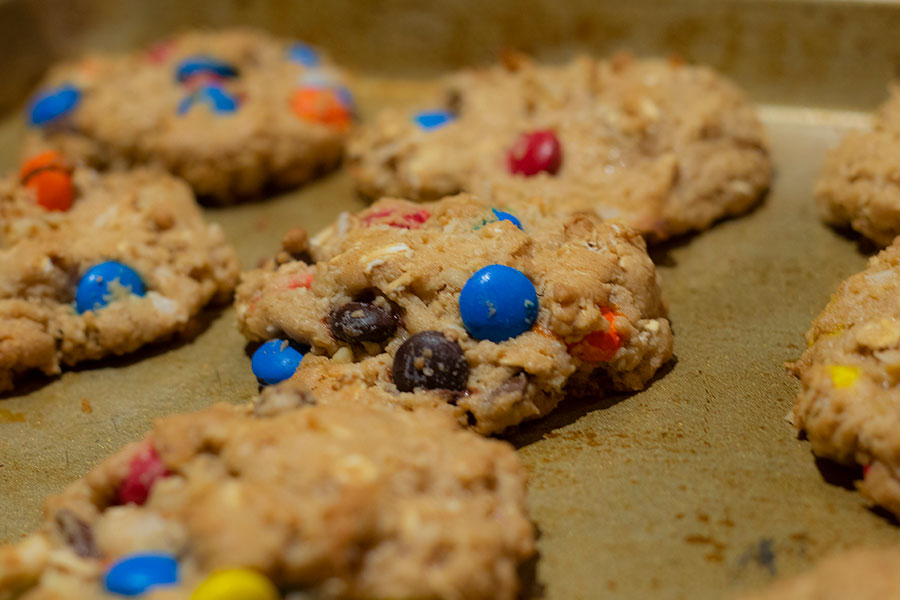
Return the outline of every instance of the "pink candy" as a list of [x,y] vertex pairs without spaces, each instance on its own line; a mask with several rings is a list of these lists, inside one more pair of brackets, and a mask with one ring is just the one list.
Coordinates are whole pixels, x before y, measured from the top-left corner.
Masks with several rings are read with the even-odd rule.
[[508,166],[510,173],[531,176],[541,172],[546,172],[552,175],[559,170],[562,160],[562,149],[561,144],[553,131],[547,130],[542,130],[523,134],[509,151],[507,156]]
[[133,503],[140,505],[145,503],[153,486],[157,480],[170,474],[161,460],[156,450],[152,445],[148,445],[134,456],[130,462],[128,474],[118,490],[118,502],[122,504]]

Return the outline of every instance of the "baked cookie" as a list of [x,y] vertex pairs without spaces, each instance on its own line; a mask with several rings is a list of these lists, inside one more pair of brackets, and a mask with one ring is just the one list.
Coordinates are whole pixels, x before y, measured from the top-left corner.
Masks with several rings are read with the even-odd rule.
[[58,374],[62,366],[129,352],[184,329],[200,309],[210,302],[228,300],[240,273],[236,257],[219,226],[206,223],[187,185],[163,172],[140,170],[102,175],[88,168],[71,169],[59,155],[51,151],[27,160],[19,175],[0,182],[0,390],[10,389],[16,376],[36,368],[49,375]]
[[388,109],[357,131],[348,143],[348,165],[361,193],[374,197],[393,195],[424,201],[465,190],[500,205],[516,206],[537,196],[551,201],[563,212],[593,211],[604,218],[622,221],[654,241],[710,226],[716,219],[745,212],[757,202],[770,183],[772,168],[765,135],[754,109],[738,88],[710,69],[685,65],[673,60],[636,60],[624,54],[602,62],[582,56],[563,66],[540,66],[518,56],[508,57],[503,66],[461,72],[449,78],[431,110],[412,114]]
[[518,586],[518,566],[534,553],[534,532],[525,508],[525,470],[511,446],[464,431],[444,415],[433,411],[413,415],[354,404],[319,406],[309,396],[294,406],[257,405],[256,409],[219,405],[198,413],[162,418],[146,438],[123,449],[46,504],[43,528],[17,545],[0,548],[0,597],[26,600],[116,598],[148,592],[140,597],[157,600],[191,600],[309,598],[514,599]]
[[[464,194],[425,204],[385,198],[357,215],[346,215],[307,246],[302,235],[290,235],[278,257],[261,268],[244,274],[235,297],[239,326],[251,343],[269,340],[254,354],[253,367],[261,382],[311,392],[324,403],[335,395],[406,408],[438,407],[485,435],[549,413],[565,395],[641,390],[672,354],[672,335],[653,266],[640,235],[622,225],[604,223],[594,215],[541,215],[534,204],[530,210],[511,214]],[[300,260],[306,252],[318,257],[318,262]]]
[[900,550],[894,548],[886,549],[859,549],[831,556],[809,572],[798,576],[780,581],[764,592],[743,597],[743,600],[886,600],[900,597]]
[[120,165],[158,164],[189,182],[198,196],[223,204],[259,194],[266,189],[293,187],[339,164],[344,138],[354,115],[353,101],[338,71],[313,48],[245,29],[212,32],[192,32],[129,55],[90,56],[53,69],[29,105],[27,119],[33,130],[26,146],[29,153],[49,147],[63,151],[69,157],[99,168]]
[[843,282],[823,312],[816,318],[806,336],[808,348],[791,368],[800,378],[802,388],[793,411],[795,427],[806,432],[815,454],[845,464],[860,464],[863,468],[863,479],[857,486],[866,497],[900,516],[900,414],[896,410],[900,397],[900,304],[900,242],[896,242],[870,260],[867,269]]
[[900,172],[896,166],[900,157],[900,87],[893,85],[889,100],[876,112],[872,131],[856,131],[848,133],[837,147],[829,151],[815,189],[815,197],[823,219],[832,225],[852,228],[881,246],[887,246],[900,232]]

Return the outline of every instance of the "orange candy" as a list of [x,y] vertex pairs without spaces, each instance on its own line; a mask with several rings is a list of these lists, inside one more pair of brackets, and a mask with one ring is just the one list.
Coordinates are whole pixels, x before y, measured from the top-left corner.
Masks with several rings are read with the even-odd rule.
[[611,360],[621,346],[621,338],[616,330],[615,321],[616,313],[604,308],[603,315],[609,324],[609,331],[596,331],[587,335],[577,342],[568,347],[572,355],[586,362],[605,362]]
[[67,211],[71,207],[74,197],[74,188],[71,176],[60,154],[54,151],[45,151],[25,161],[20,170],[20,179],[27,188],[34,190],[37,203],[48,211]]
[[291,108],[297,116],[303,120],[328,125],[340,129],[345,129],[350,126],[352,119],[352,111],[340,99],[335,91],[327,88],[307,87],[295,90],[292,95],[290,101]]

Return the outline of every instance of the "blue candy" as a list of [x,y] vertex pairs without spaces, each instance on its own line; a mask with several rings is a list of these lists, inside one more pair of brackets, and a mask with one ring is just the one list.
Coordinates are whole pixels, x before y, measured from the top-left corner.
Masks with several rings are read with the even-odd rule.
[[172,555],[165,553],[140,553],[126,556],[113,564],[106,574],[104,584],[107,590],[112,593],[127,596],[135,596],[143,593],[154,586],[170,586],[178,583],[178,563]]
[[144,283],[136,271],[124,264],[114,261],[108,261],[96,265],[88,270],[79,282],[76,292],[76,310],[80,313],[104,307],[110,302],[110,284],[115,281],[124,288],[129,288],[131,293],[138,296],[144,296],[146,292]]
[[177,115],[182,116],[191,110],[196,103],[206,103],[214,113],[221,114],[226,114],[234,112],[238,109],[239,104],[236,98],[232,96],[220,87],[215,85],[208,85],[202,87],[192,94],[183,99],[179,104],[177,110]]
[[433,111],[426,111],[420,112],[414,115],[413,119],[423,130],[432,130],[443,126],[455,119],[455,116],[450,112],[442,110],[437,110]]
[[530,280],[520,271],[504,265],[494,264],[485,267],[476,272],[464,285],[459,298],[459,309],[465,327],[474,338],[498,343],[517,336],[529,330],[537,319],[538,313],[538,300],[534,286]]
[[273,385],[290,378],[296,371],[304,355],[301,351],[284,339],[274,339],[266,342],[259,347],[252,356],[251,367],[254,374],[260,382],[266,385]]
[[499,221],[503,221],[504,220],[512,222],[517,228],[521,230],[523,229],[521,223],[518,218],[510,213],[493,208],[492,211]]
[[288,58],[292,61],[296,62],[306,67],[317,67],[320,63],[320,58],[318,54],[313,48],[306,44],[301,42],[295,42],[288,50]]
[[70,84],[65,84],[49,90],[35,97],[30,104],[28,112],[31,125],[38,126],[51,122],[68,114],[75,109],[81,98],[81,93],[78,88]]
[[356,114],[356,103],[349,89],[343,86],[338,86],[336,89],[336,94],[338,99],[351,113]]
[[230,78],[238,75],[237,70],[229,64],[213,57],[202,55],[196,55],[185,59],[179,63],[176,72],[176,77],[177,81],[182,82],[197,74],[208,73],[223,77]]

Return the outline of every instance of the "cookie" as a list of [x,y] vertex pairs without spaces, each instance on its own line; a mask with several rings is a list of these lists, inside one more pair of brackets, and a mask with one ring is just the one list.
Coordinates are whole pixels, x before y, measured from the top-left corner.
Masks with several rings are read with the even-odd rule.
[[46,503],[43,527],[18,545],[0,549],[0,596],[24,600],[116,598],[143,591],[150,583],[158,585],[140,597],[159,600],[214,600],[224,598],[457,598],[513,600],[518,589],[518,566],[534,553],[534,532],[525,509],[525,471],[510,445],[468,433],[440,413],[405,414],[352,403],[318,407],[310,396],[296,406],[257,405],[255,409],[220,405],[198,413],[162,418],[143,441],[131,444]]
[[843,282],[823,312],[816,318],[806,336],[808,348],[792,367],[802,386],[793,413],[795,427],[805,431],[815,454],[848,465],[858,464],[863,467],[863,478],[857,486],[867,498],[900,516],[900,417],[895,408],[900,399],[900,286],[900,243],[896,242],[870,260],[867,268]]
[[[343,214],[336,224],[306,243],[295,244],[297,235],[290,235],[286,248],[264,267],[244,274],[235,297],[240,329],[251,342],[268,342],[253,356],[266,368],[255,371],[263,384],[279,383],[288,391],[310,391],[324,403],[335,395],[410,409],[432,407],[446,411],[481,434],[491,434],[550,412],[567,395],[641,390],[672,354],[672,335],[653,266],[640,235],[622,225],[604,223],[592,213],[564,217],[541,213],[537,203],[515,215],[465,194],[423,204],[384,198],[356,215]],[[306,253],[319,260],[302,260]]]
[[881,246],[888,246],[900,232],[900,178],[896,167],[900,153],[900,87],[894,85],[889,99],[875,115],[872,131],[850,131],[836,147],[829,151],[815,189],[816,201],[823,219],[828,223],[840,227],[849,227]]
[[450,77],[429,110],[412,113],[386,109],[371,123],[360,127],[348,143],[347,162],[358,189],[370,197],[389,195],[424,201],[467,190],[498,205],[517,206],[539,196],[552,201],[561,212],[593,211],[607,220],[620,220],[655,241],[710,226],[715,220],[745,212],[755,205],[771,182],[772,170],[766,137],[755,110],[738,88],[708,68],[685,65],[675,60],[636,60],[623,54],[601,61],[582,56],[562,66],[538,65],[514,55],[501,66],[465,71]]
[[293,187],[335,167],[341,158],[344,139],[355,109],[341,74],[321,53],[306,45],[243,29],[212,32],[191,32],[129,55],[94,55],[54,68],[30,102],[26,117],[32,129],[26,146],[30,154],[47,147],[63,151],[68,157],[98,168],[155,163],[189,182],[199,197],[218,203],[229,203],[270,190]]
[[20,174],[0,182],[0,390],[10,389],[16,376],[35,369],[49,375],[59,374],[62,366],[129,352],[183,330],[203,307],[212,301],[227,301],[237,282],[239,269],[235,251],[226,243],[220,226],[206,224],[188,185],[162,172],[147,170],[102,174],[82,166],[72,170],[61,156],[51,151],[26,161]]
[[743,597],[743,600],[881,600],[900,597],[900,550],[886,549],[857,549],[832,556],[823,561],[808,573],[780,581],[764,592]]

